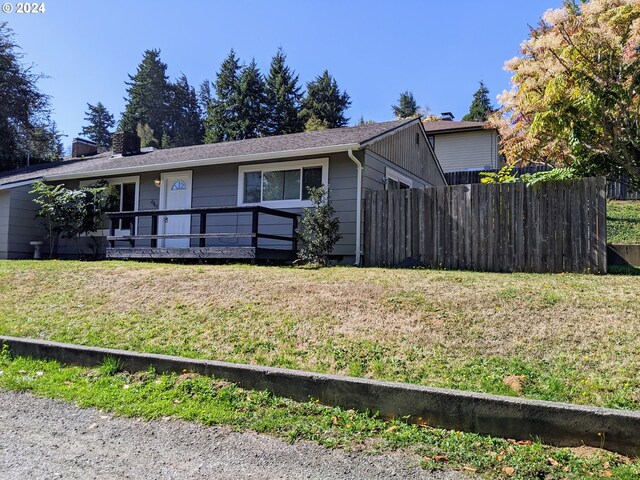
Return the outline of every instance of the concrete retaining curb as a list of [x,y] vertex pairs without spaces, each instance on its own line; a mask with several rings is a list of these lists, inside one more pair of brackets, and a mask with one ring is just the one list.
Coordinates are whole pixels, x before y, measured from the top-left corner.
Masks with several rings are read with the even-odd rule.
[[215,376],[239,384],[248,389],[267,390],[276,395],[304,401],[314,398],[325,404],[360,410],[378,411],[383,416],[419,419],[432,426],[522,440],[537,439],[546,443],[562,446],[586,445],[604,448],[630,456],[640,456],[640,412],[609,409],[428,387],[415,385],[284,369],[134,352],[30,339],[0,336],[0,343],[6,344],[14,355],[56,360],[62,363],[91,367],[100,363],[104,357],[111,356],[121,360],[129,372],[146,370],[151,366],[161,373],[186,371]]

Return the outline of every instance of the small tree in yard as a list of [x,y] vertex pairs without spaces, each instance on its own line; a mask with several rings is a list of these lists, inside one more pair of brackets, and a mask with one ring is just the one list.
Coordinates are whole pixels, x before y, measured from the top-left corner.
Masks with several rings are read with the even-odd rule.
[[35,194],[34,202],[39,206],[36,216],[44,219],[49,245],[49,255],[51,259],[56,252],[59,238],[75,238],[79,240],[80,235],[93,233],[100,228],[104,213],[110,210],[113,205],[114,197],[111,187],[104,181],[99,181],[95,184],[77,189],[69,189],[60,184],[55,186],[36,181],[30,193]]
[[333,250],[335,245],[342,237],[339,231],[339,220],[335,217],[335,210],[331,205],[328,196],[328,190],[322,186],[315,188],[308,188],[310,201],[313,203],[313,207],[304,209],[301,225],[297,232],[302,243],[302,247],[298,255],[303,261],[324,266],[328,264],[329,256]]

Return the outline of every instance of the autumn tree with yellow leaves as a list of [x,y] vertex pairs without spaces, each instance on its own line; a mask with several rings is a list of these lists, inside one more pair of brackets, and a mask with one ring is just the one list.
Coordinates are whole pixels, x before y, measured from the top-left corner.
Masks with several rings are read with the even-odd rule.
[[628,175],[634,185],[640,186],[640,0],[592,0],[584,2],[566,0],[562,8],[547,11],[521,46],[521,55],[506,62],[505,69],[513,73],[511,90],[503,92],[499,97],[501,108],[489,121],[499,130],[502,141],[502,152],[509,163],[544,163],[556,166],[570,166],[583,175]]

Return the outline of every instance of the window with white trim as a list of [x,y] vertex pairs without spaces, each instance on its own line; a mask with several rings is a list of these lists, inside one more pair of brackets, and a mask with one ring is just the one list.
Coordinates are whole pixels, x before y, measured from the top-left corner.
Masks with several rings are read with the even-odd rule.
[[[106,180],[113,189],[114,194],[116,197],[115,208],[110,211],[123,212],[133,211],[137,210],[139,190],[139,176],[132,176],[130,177],[110,178]],[[134,217],[119,219],[116,226],[117,234],[127,234],[131,229],[131,224],[135,221]],[[92,180],[84,180],[80,181],[80,186],[87,186],[95,184],[98,180],[94,179]],[[107,219],[104,219],[103,224],[105,229],[109,227]]]
[[386,167],[385,175],[386,177],[386,184],[385,186],[386,190],[405,189],[409,189],[413,187],[413,180],[406,176],[401,174],[395,170]]
[[238,205],[254,205],[259,204],[275,207],[292,207],[311,206],[308,188],[315,188],[328,184],[328,159],[320,159],[252,165],[239,167],[238,190]]

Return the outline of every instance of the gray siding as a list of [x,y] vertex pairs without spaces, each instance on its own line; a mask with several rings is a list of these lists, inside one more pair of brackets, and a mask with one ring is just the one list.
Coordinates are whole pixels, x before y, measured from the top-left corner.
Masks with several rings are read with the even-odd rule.
[[0,190],[0,259],[4,259],[8,258],[8,242],[9,230],[10,208],[10,190]]
[[7,258],[32,258],[33,254],[33,248],[30,244],[31,241],[45,241],[46,232],[41,219],[36,218],[37,205],[33,201],[33,195],[29,193],[33,185],[25,185],[11,189],[10,194],[9,222],[8,229]]
[[386,176],[386,166],[413,180],[413,188],[421,188],[432,185],[415,175],[407,171],[372,151],[366,150],[365,156],[363,176],[363,192],[369,190],[381,190],[385,189],[384,177]]
[[[434,186],[447,185],[436,160],[430,148],[422,126],[418,122],[385,137],[369,145],[367,149],[377,154],[410,173]],[[416,135],[419,141],[416,142]]]
[[[345,262],[352,262],[354,258],[355,244],[356,190],[356,167],[346,153],[329,155],[329,181],[330,197],[341,224],[341,232],[343,237],[334,250],[334,255],[345,256]],[[226,164],[185,169],[178,169],[173,171],[192,170],[192,207],[210,207],[237,206],[238,176],[239,164]],[[251,228],[251,214],[228,214],[224,215],[209,216],[207,224],[207,232],[216,233],[249,232]],[[159,208],[160,190],[152,181],[161,175],[161,171],[140,173],[139,196],[138,210],[151,210]],[[291,220],[262,215],[260,221],[260,231],[264,233],[287,235],[291,235]],[[76,240],[62,240],[58,249],[62,257],[77,254]],[[207,245],[248,245],[250,239],[207,239]],[[151,230],[150,218],[141,218],[138,227],[138,234],[149,234]],[[288,243],[262,239],[260,245],[267,247],[288,246]],[[192,233],[199,233],[199,218],[195,216],[192,220]],[[69,187],[77,187],[78,181],[64,182]],[[85,239],[82,243],[84,253],[89,253]],[[285,210],[302,214],[302,208]],[[280,161],[304,160],[306,158],[293,158]],[[273,163],[272,159],[261,163]],[[198,240],[193,240],[192,245],[196,245]],[[358,152],[362,160],[364,156]]]
[[498,168],[499,162],[497,135],[494,129],[466,132],[457,132],[435,135],[435,152],[445,173],[457,171],[476,170],[488,170]]

